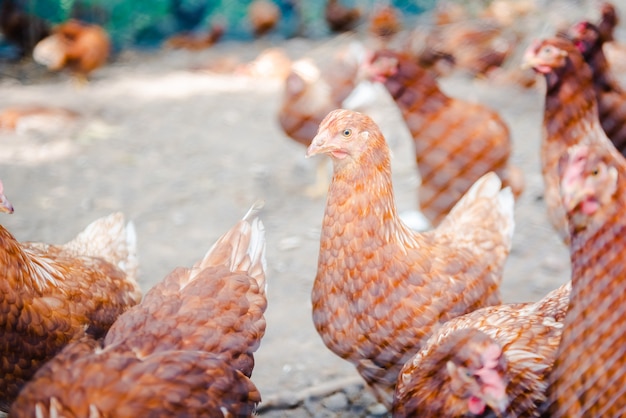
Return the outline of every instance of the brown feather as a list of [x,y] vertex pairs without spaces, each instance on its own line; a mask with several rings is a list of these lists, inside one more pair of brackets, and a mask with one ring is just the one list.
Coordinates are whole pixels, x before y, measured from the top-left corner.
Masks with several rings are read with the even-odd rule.
[[[509,190],[500,192],[500,182],[493,173],[479,181],[437,230],[422,234],[412,231],[399,220],[394,202],[388,146],[377,125],[366,115],[346,110],[335,110],[326,117],[306,155],[325,153],[333,158],[334,170],[322,226],[317,274],[312,293],[314,323],[325,344],[336,354],[354,364],[359,372],[387,406],[391,406],[391,397],[399,371],[404,363],[432,332],[437,325],[464,313],[499,302],[499,285],[504,261],[508,255],[513,225],[512,214],[513,200]],[[479,222],[487,216],[494,216],[488,226]]]
[[462,364],[481,355],[470,342],[474,335],[485,335],[487,340],[501,348],[504,361],[501,379],[506,383],[506,398],[498,400],[507,409],[496,412],[513,417],[537,417],[538,407],[546,401],[547,377],[554,361],[561,336],[563,321],[568,308],[571,285],[567,283],[547,295],[536,303],[510,304],[483,308],[451,320],[438,329],[419,352],[405,364],[399,377],[394,400],[394,417],[430,416],[450,417],[471,415],[468,406],[472,381],[464,383],[456,381],[446,368],[447,360]]
[[623,214],[626,207],[626,161],[613,146],[604,142],[594,142],[580,146],[570,147],[561,171],[561,186],[571,233],[570,255],[572,264],[572,289],[570,305],[564,323],[564,329],[553,370],[550,376],[549,399],[549,412],[551,417],[594,416],[623,416],[626,410],[625,386],[621,384],[626,378],[626,358],[623,353],[626,330],[626,318],[623,299],[626,292],[626,270],[623,262],[626,226]]
[[541,163],[544,182],[544,197],[550,221],[561,237],[567,242],[569,238],[567,222],[559,191],[558,163],[568,147],[581,143],[596,142],[610,142],[600,125],[597,114],[597,104],[592,84],[592,74],[590,69],[584,62],[582,55],[571,41],[559,38],[550,38],[531,44],[525,54],[525,63],[545,75],[547,86],[543,121],[544,133],[541,145]]
[[70,416],[87,416],[92,409],[102,416],[130,417],[155,416],[251,416],[261,397],[250,378],[254,364],[253,356],[265,331],[264,313],[267,303],[265,291],[265,240],[263,226],[257,215],[258,207],[254,207],[252,211],[218,240],[203,259],[190,268],[177,268],[147,294],[142,302],[118,318],[102,343],[86,339],[71,345],[43,367],[24,389],[12,407],[11,417],[31,417],[39,407],[41,417],[53,417],[60,413]]
[[391,51],[379,51],[373,55],[366,69],[374,80],[383,82],[400,109],[414,140],[416,161],[422,182],[419,191],[420,208],[433,225],[437,225],[476,180],[489,171],[495,171],[505,184],[511,186],[516,197],[523,191],[522,178],[512,173],[509,163],[511,144],[508,127],[496,112],[476,103],[470,103],[447,96],[441,91],[433,74],[420,67],[408,57]]
[[6,411],[20,389],[44,363],[53,357],[67,344],[87,334],[101,339],[120,314],[141,300],[141,292],[135,279],[136,269],[134,249],[126,248],[126,232],[122,214],[115,214],[94,222],[72,241],[62,246],[39,243],[20,243],[4,228],[0,225],[0,262],[3,272],[3,279],[0,283],[0,328],[2,335],[0,346],[1,365],[0,370],[0,409]]

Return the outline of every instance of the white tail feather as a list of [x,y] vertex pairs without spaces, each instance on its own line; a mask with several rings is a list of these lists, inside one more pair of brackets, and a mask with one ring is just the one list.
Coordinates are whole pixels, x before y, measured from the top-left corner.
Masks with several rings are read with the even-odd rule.
[[72,240],[63,246],[64,251],[77,256],[100,257],[121,268],[130,279],[136,280],[138,267],[137,254],[137,236],[133,222],[125,223],[124,215],[119,211],[91,222],[87,227]]
[[266,245],[264,224],[257,216],[264,205],[264,201],[256,201],[240,222],[219,238],[209,250],[201,261],[194,266],[193,270],[187,282],[192,282],[198,273],[206,267],[223,264],[231,271],[239,271],[246,272],[257,281],[259,288],[264,291],[266,287],[265,278],[266,265],[265,252]]
[[489,172],[477,180],[457,203],[439,226],[438,229],[453,228],[458,229],[459,225],[466,224],[472,225],[481,220],[487,220],[498,229],[507,240],[507,248],[511,248],[515,225],[514,216],[514,200],[512,192],[509,187],[502,188],[502,182],[495,172]]

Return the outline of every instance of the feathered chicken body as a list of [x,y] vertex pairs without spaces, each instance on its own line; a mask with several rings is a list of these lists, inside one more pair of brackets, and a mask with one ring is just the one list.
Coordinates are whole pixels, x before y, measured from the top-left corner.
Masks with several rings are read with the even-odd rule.
[[377,125],[366,115],[346,110],[334,110],[324,120],[306,155],[327,154],[333,159],[334,170],[322,226],[317,274],[312,292],[314,324],[325,344],[337,355],[351,362],[384,403],[390,407],[398,373],[405,362],[423,343],[440,323],[478,308],[499,303],[499,286],[504,262],[510,249],[513,226],[513,199],[509,189],[501,190],[501,183],[494,173],[489,174],[477,182],[436,230],[421,234],[412,231],[398,219],[392,188],[389,149]]
[[111,52],[111,42],[108,34],[102,27],[75,20],[70,20],[55,27],[51,35],[41,40],[35,47],[33,51],[34,60],[54,71],[58,71],[67,68],[77,77],[81,80],[86,80],[91,73],[105,64]]
[[264,313],[267,303],[265,291],[265,239],[263,226],[258,217],[258,206],[254,206],[248,214],[215,243],[202,260],[190,268],[177,268],[146,294],[144,300],[117,320],[102,344],[91,340],[84,340],[70,346],[44,367],[24,389],[12,407],[11,417],[98,416],[135,417],[142,416],[251,416],[261,399],[259,392],[250,379],[254,364],[253,356],[265,331]]
[[209,29],[209,30],[203,33],[184,33],[175,35],[171,37],[165,42],[165,46],[169,48],[180,49],[185,49],[194,51],[198,51],[209,48],[221,39],[225,32],[225,25],[218,23],[214,23]]
[[522,417],[537,417],[539,407],[546,400],[547,377],[553,363],[560,340],[564,318],[568,308],[571,283],[566,283],[537,302],[486,307],[448,321],[431,337],[420,351],[405,364],[400,374],[394,400],[394,417],[408,417],[423,416],[452,417],[482,415],[489,411],[499,416]]
[[279,7],[273,2],[269,0],[253,0],[248,7],[248,19],[254,36],[260,37],[272,31],[277,25],[281,17],[281,12]]
[[614,31],[619,22],[618,12],[615,6],[609,2],[603,2],[601,5],[601,18],[598,25],[601,35],[605,41],[603,45],[603,51],[607,59],[614,74],[623,74],[626,70],[626,44],[615,39],[614,36]]
[[[355,87],[355,80],[358,70],[358,64],[349,47],[339,51],[333,58],[331,62],[320,67],[311,59],[307,58],[299,60],[293,63],[291,70],[285,81],[283,100],[278,113],[278,121],[284,132],[292,139],[308,147],[317,132],[320,123],[329,112],[340,107],[342,103],[349,95]],[[317,168],[317,178],[315,184],[307,189],[307,194],[312,197],[318,197],[326,193],[328,186],[328,173],[326,161],[321,160]]]
[[616,149],[609,144],[598,141],[570,147],[560,168],[560,187],[571,233],[570,252],[572,267],[572,288],[570,304],[564,323],[563,334],[550,380],[549,395],[549,417],[594,416],[623,416],[626,410],[626,400],[624,382],[626,378],[626,358],[623,352],[625,344],[626,322],[624,296],[626,292],[626,267],[623,262],[626,249],[626,221],[623,215],[626,205],[626,162]]
[[402,19],[401,12],[391,4],[383,4],[375,6],[368,17],[369,23],[368,30],[369,34],[373,36],[380,44],[385,45],[398,33],[402,30]]
[[327,0],[324,11],[324,16],[328,26],[332,32],[341,32],[348,31],[354,28],[358,22],[361,16],[361,10],[355,7],[349,8],[341,4],[340,0]]
[[486,75],[491,71],[502,66],[506,59],[513,54],[519,40],[517,35],[511,31],[507,30],[507,26],[499,23],[492,19],[475,19],[467,18],[448,25],[437,26],[426,38],[423,46],[425,55],[450,56],[455,67],[468,72],[473,76]]
[[597,101],[600,122],[608,137],[622,154],[626,156],[626,93],[613,75],[603,50],[607,35],[603,35],[599,27],[587,21],[583,21],[570,28],[569,35],[583,55],[584,59],[590,67],[593,75],[593,85]]
[[416,160],[422,182],[419,191],[419,203],[422,211],[434,225],[438,224],[476,180],[489,171],[495,171],[505,184],[511,187],[515,196],[519,195],[524,187],[521,172],[510,165],[511,143],[508,127],[496,112],[476,103],[470,103],[449,97],[441,91],[434,76],[407,57],[392,51],[379,51],[374,54],[364,68],[370,78],[383,83],[399,107],[414,140]]
[[543,122],[544,131],[541,146],[541,164],[544,183],[544,197],[548,212],[549,219],[561,237],[567,242],[569,238],[567,222],[559,191],[558,163],[567,148],[580,143],[597,141],[610,143],[598,119],[598,109],[592,82],[592,74],[590,68],[586,65],[580,52],[570,40],[558,38],[550,38],[532,43],[525,52],[524,63],[545,76],[547,86]]
[[[140,301],[141,293],[135,278],[137,265],[134,230],[127,230],[122,214],[118,213],[93,222],[73,240],[61,246],[38,243],[20,243],[4,228],[0,226],[0,265],[3,272],[0,287],[0,334],[0,410],[6,411],[22,387],[44,363],[53,357],[69,343],[87,335],[101,339],[119,315]],[[3,195],[1,211],[11,212],[6,199]]]

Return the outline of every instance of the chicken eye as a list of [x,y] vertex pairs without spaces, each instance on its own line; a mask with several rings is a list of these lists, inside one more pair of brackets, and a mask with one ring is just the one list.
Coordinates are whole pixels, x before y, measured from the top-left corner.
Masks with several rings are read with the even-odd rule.
[[591,174],[594,176],[597,176],[599,174],[599,170],[598,169],[594,169]]
[[350,129],[345,129],[342,133],[343,136],[347,138],[351,136],[352,132],[352,130]]

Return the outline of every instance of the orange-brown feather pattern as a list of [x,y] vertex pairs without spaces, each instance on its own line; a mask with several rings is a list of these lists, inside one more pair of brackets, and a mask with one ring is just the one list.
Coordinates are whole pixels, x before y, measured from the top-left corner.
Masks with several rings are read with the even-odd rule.
[[486,172],[495,171],[506,185],[511,186],[516,197],[523,191],[523,180],[519,172],[510,166],[511,143],[508,127],[496,112],[477,103],[470,103],[446,96],[440,89],[434,76],[404,56],[390,51],[378,51],[371,60],[374,66],[377,60],[397,60],[398,64],[393,74],[384,77],[384,84],[399,107],[414,140],[416,160],[422,183],[419,190],[419,204],[422,211],[434,225],[438,224],[473,183]]
[[[598,208],[592,213],[580,205],[571,205],[567,213],[571,233],[570,254],[572,265],[572,289],[570,305],[565,319],[562,339],[550,379],[548,409],[551,417],[592,416],[622,416],[626,408],[623,382],[626,377],[626,358],[623,353],[626,318],[624,314],[624,296],[626,292],[626,270],[623,261],[626,227],[623,215],[626,205],[626,161],[609,143],[594,142],[587,145],[587,168],[579,174],[584,178],[595,178],[601,165],[616,172],[617,176],[610,178],[614,184],[595,182],[593,193],[599,204]],[[565,169],[572,165],[571,154]]]
[[45,65],[51,70],[69,69],[75,75],[85,79],[95,70],[103,66],[108,59],[111,52],[111,42],[108,34],[102,27],[85,23],[77,20],[70,20],[55,27],[52,34],[39,42],[33,51],[33,58],[41,64]]
[[[0,325],[3,335],[0,345],[1,366],[0,372],[3,377],[0,381],[0,409],[6,411],[20,389],[44,363],[53,357],[68,343],[86,335],[101,339],[119,315],[140,301],[141,293],[134,277],[134,271],[127,272],[118,267],[116,263],[125,263],[125,259],[111,260],[106,249],[101,251],[102,256],[96,255],[93,247],[81,252],[76,243],[68,242],[67,247],[35,243],[20,243],[4,228],[0,226],[0,262],[3,272],[3,279],[0,284]],[[106,233],[93,233],[83,237],[85,241],[110,240]]]
[[592,72],[594,89],[598,106],[599,117],[602,127],[611,141],[622,154],[626,156],[626,93],[615,78],[603,51],[603,47],[607,39],[612,38],[612,32],[603,35],[601,28],[587,21],[581,21],[569,29],[569,35],[583,55]]
[[[384,403],[389,407],[398,373],[405,362],[440,323],[478,308],[499,303],[499,286],[503,263],[509,253],[513,197],[509,195],[511,208],[509,216],[495,208],[500,185],[495,175],[485,178],[471,196],[459,202],[459,206],[437,230],[422,234],[414,233],[399,220],[394,202],[390,170],[389,149],[377,125],[368,116],[344,110],[338,110],[330,113],[320,126],[320,131],[309,148],[308,155],[330,153],[335,166],[322,225],[317,274],[312,293],[314,323],[325,344],[337,355],[351,362]],[[497,221],[499,228],[486,227],[476,216],[482,217],[491,212]],[[353,143],[341,136],[346,129],[350,130]],[[346,158],[336,157],[343,152],[349,152]],[[473,206],[482,206],[483,210],[472,211]],[[468,233],[460,238],[459,229]]]
[[143,301],[119,317],[102,342],[84,339],[69,346],[41,369],[24,389],[12,407],[10,416],[27,417],[84,416],[111,416],[128,417],[149,416],[251,416],[261,399],[259,392],[250,379],[254,363],[253,353],[257,350],[265,330],[264,312],[267,305],[265,290],[265,240],[263,226],[257,214],[259,208],[256,204],[246,217],[220,238],[203,258],[191,268],[178,267],[147,293]]
[[550,38],[538,42],[530,46],[526,53],[525,62],[540,72],[545,72],[547,86],[543,120],[544,132],[541,144],[541,164],[544,183],[544,197],[550,221],[561,237],[567,242],[569,238],[567,222],[559,191],[558,165],[560,159],[565,153],[567,148],[576,144],[594,141],[609,141],[601,127],[597,114],[597,104],[593,87],[591,70],[584,62],[583,57],[573,43],[566,39]]
[[571,285],[568,283],[551,292],[538,302],[501,305],[483,308],[450,320],[437,330],[420,351],[405,364],[400,374],[394,400],[394,417],[432,416],[452,417],[469,415],[467,393],[458,390],[459,385],[448,372],[445,364],[453,358],[478,355],[468,343],[468,338],[477,333],[483,333],[501,348],[506,363],[502,378],[507,383],[506,392],[507,407],[503,415],[518,417],[535,417],[539,408],[546,400],[547,377],[555,358],[563,327],[562,323],[568,308]]

